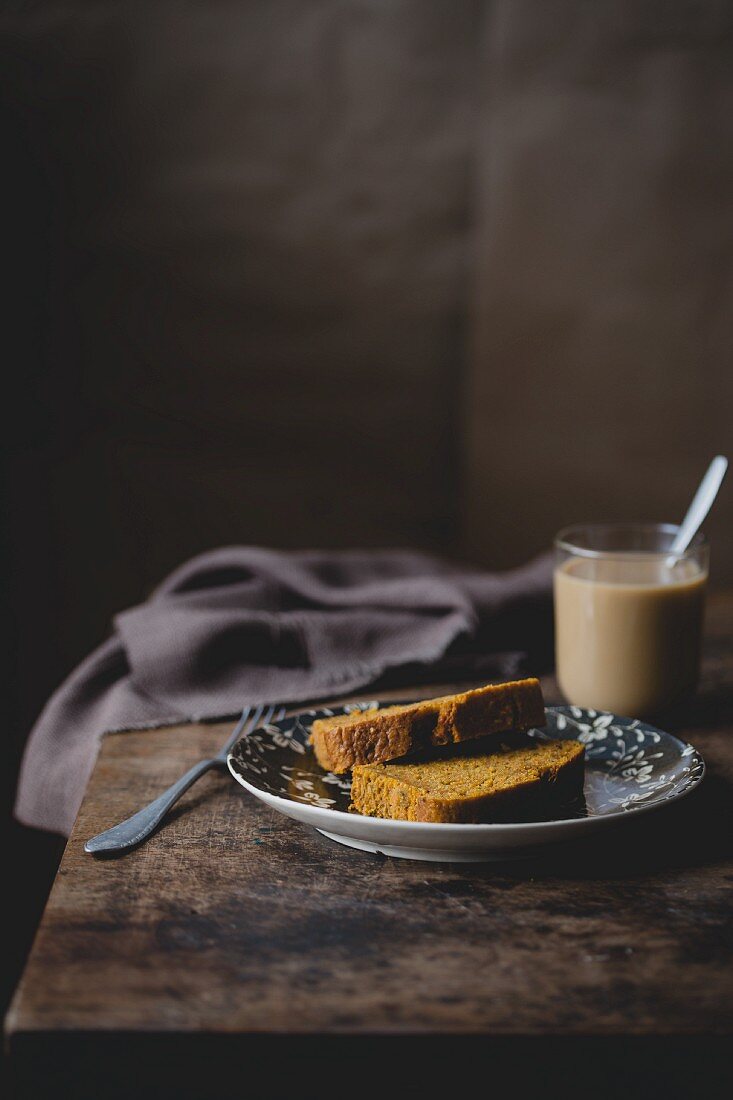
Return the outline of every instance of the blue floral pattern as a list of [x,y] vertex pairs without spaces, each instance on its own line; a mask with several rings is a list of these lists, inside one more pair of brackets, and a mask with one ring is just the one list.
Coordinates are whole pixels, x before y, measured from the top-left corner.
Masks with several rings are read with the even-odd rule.
[[[548,725],[545,732],[552,736],[575,739],[586,745],[586,801],[589,813],[611,813],[627,810],[642,804],[662,802],[685,793],[702,780],[705,768],[703,759],[693,746],[636,719],[621,718],[602,712],[570,706],[548,709]],[[533,731],[534,736],[542,736],[544,731]]]

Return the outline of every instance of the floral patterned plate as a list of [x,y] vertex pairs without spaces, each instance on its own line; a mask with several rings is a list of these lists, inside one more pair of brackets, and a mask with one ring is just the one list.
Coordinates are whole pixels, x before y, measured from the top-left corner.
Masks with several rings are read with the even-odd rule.
[[349,846],[393,856],[426,860],[475,861],[517,858],[534,854],[537,847],[578,837],[663,806],[691,791],[702,780],[705,768],[703,759],[693,746],[640,721],[575,707],[548,707],[546,727],[529,731],[536,739],[575,739],[586,745],[586,769],[584,803],[557,820],[493,824],[440,824],[376,819],[349,812],[350,778],[322,771],[307,744],[313,719],[381,705],[377,702],[365,702],[348,706],[307,711],[260,728],[238,742],[228,760],[229,770],[243,787],[273,808],[297,820],[312,825],[329,838]]

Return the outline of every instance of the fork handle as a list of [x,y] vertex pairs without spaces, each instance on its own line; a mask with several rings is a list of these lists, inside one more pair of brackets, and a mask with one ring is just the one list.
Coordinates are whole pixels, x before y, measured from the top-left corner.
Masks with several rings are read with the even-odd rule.
[[150,835],[160,823],[164,816],[197,779],[219,763],[214,759],[206,759],[196,764],[154,801],[124,821],[88,840],[83,847],[85,851],[91,853],[101,853],[119,851],[135,846]]

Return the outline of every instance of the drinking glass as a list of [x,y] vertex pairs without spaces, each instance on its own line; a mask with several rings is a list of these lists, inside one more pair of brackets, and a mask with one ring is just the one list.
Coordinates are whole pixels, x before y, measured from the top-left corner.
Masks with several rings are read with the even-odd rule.
[[678,528],[674,524],[650,523],[646,524],[587,524],[564,528],[555,539],[554,586],[557,676],[562,691],[569,703],[631,717],[651,717],[694,691],[699,675],[701,637],[709,558],[708,544],[700,532],[684,554],[672,557],[669,552]]

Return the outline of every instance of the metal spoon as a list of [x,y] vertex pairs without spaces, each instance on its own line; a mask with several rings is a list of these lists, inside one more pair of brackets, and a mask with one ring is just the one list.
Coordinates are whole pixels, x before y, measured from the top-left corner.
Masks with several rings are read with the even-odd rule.
[[696,492],[671,546],[667,564],[671,566],[685,551],[707,516],[720,488],[728,466],[728,461],[726,457],[719,455],[713,459]]

